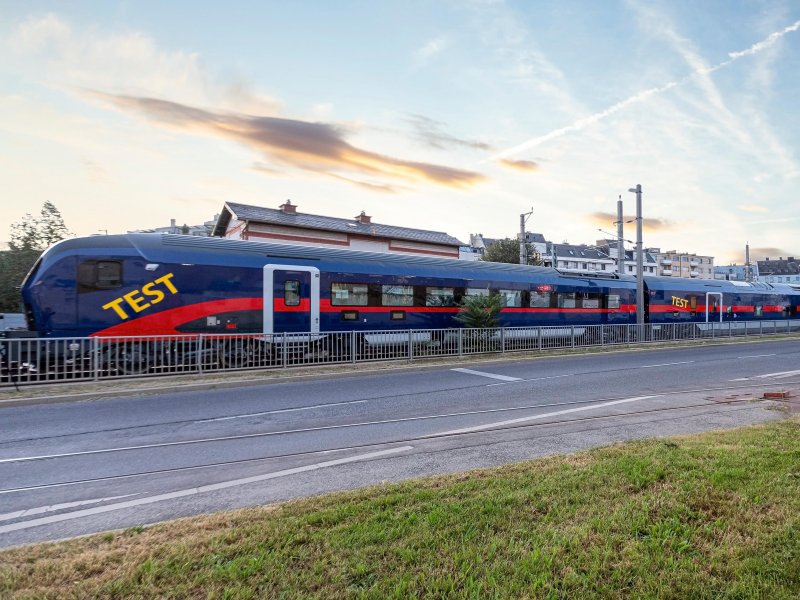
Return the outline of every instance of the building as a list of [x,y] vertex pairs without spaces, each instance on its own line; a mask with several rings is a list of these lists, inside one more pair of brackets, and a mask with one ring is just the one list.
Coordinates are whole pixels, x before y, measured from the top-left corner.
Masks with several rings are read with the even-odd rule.
[[394,252],[408,254],[459,258],[462,242],[446,233],[374,223],[363,211],[352,220],[297,212],[297,207],[288,200],[277,209],[273,209],[250,205],[226,202],[213,229],[213,236],[256,241],[268,241],[378,252]]
[[732,264],[725,266],[714,266],[714,278],[718,280],[739,281],[755,281],[759,280],[758,263],[754,263],[749,266],[751,273],[750,279],[748,279],[748,265],[742,265]]
[[176,225],[176,219],[171,219],[170,226],[147,229],[133,230],[129,230],[128,233],[161,233],[180,234],[196,236],[210,236],[220,215],[215,215],[213,219],[205,222],[201,225]]
[[757,261],[757,271],[759,275],[759,280],[766,283],[788,283],[800,285],[800,265],[795,257],[789,257],[785,259],[782,257],[776,260],[768,257],[762,261]]
[[658,275],[665,276],[702,279],[715,279],[713,257],[692,253],[680,252],[673,250],[663,252],[658,248],[649,248],[646,250],[656,258],[658,265]]

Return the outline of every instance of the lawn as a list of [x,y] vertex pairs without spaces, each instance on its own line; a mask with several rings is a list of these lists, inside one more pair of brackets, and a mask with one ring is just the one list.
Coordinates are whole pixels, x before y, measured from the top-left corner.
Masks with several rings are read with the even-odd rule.
[[691,436],[630,443],[492,469],[419,480],[105,534],[59,543],[26,547],[0,553],[0,597],[39,598],[564,598],[755,598],[763,599],[800,598],[800,420],[795,418],[755,427]]

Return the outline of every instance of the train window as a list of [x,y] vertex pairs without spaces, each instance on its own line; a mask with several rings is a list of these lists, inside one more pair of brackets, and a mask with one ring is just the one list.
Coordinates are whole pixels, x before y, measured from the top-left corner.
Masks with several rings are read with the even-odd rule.
[[338,283],[335,282],[331,284],[331,305],[338,306],[346,305],[359,306],[366,306],[368,303],[368,284]]
[[607,297],[607,309],[620,309],[620,298],[619,294],[609,294]]
[[558,308],[576,308],[576,294],[574,293],[559,292],[557,295],[558,303]]
[[490,292],[489,289],[483,288],[466,288],[464,296],[489,296]]
[[513,290],[501,289],[497,291],[501,297],[501,305],[505,307],[521,307],[521,293],[517,290]]
[[455,306],[454,293],[454,288],[431,287],[427,287],[426,290],[425,306]]
[[530,307],[541,308],[549,308],[551,300],[551,292],[530,291]]
[[600,298],[599,294],[593,293],[581,293],[580,295],[582,299],[582,307],[584,308],[595,309],[600,307]]
[[300,306],[300,282],[295,280],[287,280],[284,284],[284,302],[286,306]]
[[759,305],[755,305],[757,306],[754,306],[754,317],[758,318],[763,317],[763,306]]
[[78,265],[77,281],[79,293],[83,293],[101,290],[119,289],[122,285],[122,263],[117,261],[87,260]]
[[414,302],[414,290],[413,286],[399,285],[381,285],[381,301],[383,306],[413,306]]

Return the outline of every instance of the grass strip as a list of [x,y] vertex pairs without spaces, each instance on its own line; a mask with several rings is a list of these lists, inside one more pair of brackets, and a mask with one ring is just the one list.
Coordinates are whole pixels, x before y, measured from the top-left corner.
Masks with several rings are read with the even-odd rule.
[[430,478],[140,528],[53,544],[43,544],[0,552],[0,598],[400,598],[711,598],[795,599],[800,597],[800,420],[793,418],[765,425],[704,434],[627,443],[575,454],[443,477]]

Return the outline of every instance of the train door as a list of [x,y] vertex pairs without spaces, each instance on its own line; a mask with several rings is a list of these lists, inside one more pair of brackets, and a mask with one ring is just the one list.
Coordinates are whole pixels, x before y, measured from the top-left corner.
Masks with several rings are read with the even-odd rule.
[[263,292],[264,296],[263,311],[264,333],[318,333],[320,328],[320,274],[318,269],[313,267],[286,265],[265,265],[264,270],[264,283]]
[[707,323],[711,321],[710,317],[710,313],[718,313],[718,318],[712,319],[722,322],[723,304],[723,294],[720,292],[706,292],[706,303],[705,320]]

